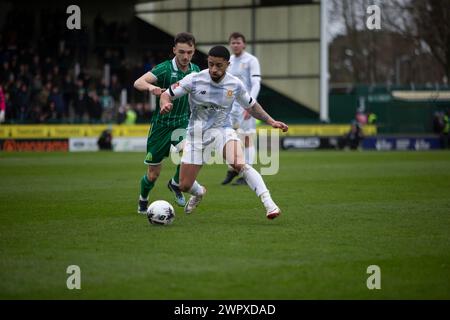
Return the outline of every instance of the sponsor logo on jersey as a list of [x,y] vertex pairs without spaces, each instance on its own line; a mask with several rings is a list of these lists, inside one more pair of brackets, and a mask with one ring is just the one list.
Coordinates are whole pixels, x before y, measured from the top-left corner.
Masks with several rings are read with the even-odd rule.
[[206,90],[204,90],[199,93],[203,95],[206,94]]
[[224,108],[223,106],[211,104],[209,105],[205,105],[199,106],[206,110],[212,110],[217,111]]

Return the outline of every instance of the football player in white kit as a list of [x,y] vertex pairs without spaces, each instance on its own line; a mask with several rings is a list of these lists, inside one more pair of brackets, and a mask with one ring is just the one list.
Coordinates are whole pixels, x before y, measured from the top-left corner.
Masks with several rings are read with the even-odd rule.
[[206,188],[197,183],[196,178],[203,164],[207,161],[204,152],[206,146],[212,145],[216,152],[222,155],[226,162],[244,178],[249,186],[261,200],[266,210],[266,218],[273,219],[280,215],[281,211],[272,199],[270,194],[260,174],[251,165],[244,163],[242,148],[236,133],[231,126],[230,113],[234,102],[238,101],[241,107],[246,109],[252,116],[263,121],[274,128],[280,129],[284,132],[288,131],[288,126],[282,122],[277,121],[270,117],[255,100],[250,96],[241,80],[226,72],[229,65],[230,52],[223,46],[215,46],[208,52],[208,68],[198,73],[191,73],[178,82],[171,85],[160,97],[160,112],[164,114],[171,111],[173,100],[188,94],[191,112],[181,164],[179,188],[184,192],[188,192],[192,195],[185,206],[185,213],[191,213],[198,205],[206,193]]
[[[238,32],[234,32],[229,37],[229,43],[232,53],[230,60],[230,66],[227,71],[241,80],[244,84],[251,97],[256,100],[258,96],[260,89],[261,74],[259,61],[256,57],[245,51],[246,43],[245,36]],[[244,147],[244,153],[245,163],[252,165],[255,163],[256,148],[254,142],[254,138],[256,135],[256,119],[237,103],[234,103],[231,113],[231,117],[233,128],[237,129],[238,136],[241,140]],[[225,185],[229,183],[239,174],[230,165],[222,184]],[[233,185],[241,185],[246,183],[244,178],[240,177]]]

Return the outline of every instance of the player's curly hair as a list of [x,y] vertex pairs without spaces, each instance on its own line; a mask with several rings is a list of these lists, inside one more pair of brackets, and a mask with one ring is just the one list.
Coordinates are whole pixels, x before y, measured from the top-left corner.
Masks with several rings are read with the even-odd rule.
[[191,46],[195,46],[195,38],[192,33],[186,32],[183,32],[176,34],[174,38],[174,45],[176,45],[178,43],[185,43]]
[[227,61],[229,61],[230,57],[230,53],[226,47],[220,45],[214,47],[209,50],[208,55],[214,57],[220,57],[226,60]]

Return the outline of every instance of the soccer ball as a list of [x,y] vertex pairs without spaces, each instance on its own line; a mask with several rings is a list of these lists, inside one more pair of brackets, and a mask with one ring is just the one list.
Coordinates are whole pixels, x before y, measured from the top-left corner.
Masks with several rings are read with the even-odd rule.
[[175,213],[174,209],[172,205],[166,201],[162,200],[158,200],[151,203],[147,210],[147,215],[148,219],[151,224],[166,225],[171,224],[175,218]]

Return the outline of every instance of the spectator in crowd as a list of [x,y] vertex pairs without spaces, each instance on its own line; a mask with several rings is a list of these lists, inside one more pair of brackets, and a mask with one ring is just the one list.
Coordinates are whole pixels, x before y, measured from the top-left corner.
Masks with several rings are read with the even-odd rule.
[[27,116],[28,111],[29,113],[30,99],[30,93],[28,89],[28,87],[26,83],[22,83],[19,91],[16,98],[18,114],[19,114],[19,121],[22,123],[26,122]]
[[355,119],[359,124],[363,125],[367,124],[368,118],[367,120],[367,115],[364,111],[364,108],[360,107],[357,110],[355,117]]
[[114,109],[114,101],[113,97],[109,94],[109,90],[105,87],[102,92],[102,94],[100,98],[103,112],[103,117],[102,121],[105,123],[111,123],[113,119]]
[[40,56],[37,54],[36,53],[33,57],[32,63],[30,69],[31,73],[34,75],[36,75],[41,72],[40,60]]
[[5,94],[4,94],[2,85],[0,83],[0,123],[2,123],[5,121],[6,105],[5,98]]
[[19,68],[19,72],[17,76],[17,78],[21,80],[24,83],[28,85],[31,83],[31,75],[29,71],[28,65],[24,64],[20,64]]
[[67,73],[65,77],[64,78],[62,85],[62,92],[65,108],[65,115],[68,119],[71,113],[71,108],[73,108],[73,104],[76,97],[77,92],[75,83],[73,82],[73,78],[71,73]]
[[38,73],[34,75],[31,86],[31,94],[33,97],[33,98],[37,96],[40,93],[43,88],[42,78],[40,73]]
[[450,137],[449,132],[450,126],[449,121],[450,109],[447,109],[447,112],[444,114],[443,119],[443,129],[441,134],[441,138],[442,144],[443,149],[448,149],[450,146]]
[[93,90],[89,92],[88,97],[88,112],[90,120],[90,122],[94,124],[98,124],[101,123],[102,110],[102,106],[100,100],[100,99],[95,90]]
[[59,90],[58,86],[54,86],[50,95],[49,96],[49,103],[51,103],[54,105],[58,121],[62,119],[66,113],[64,101],[62,93]]
[[128,125],[132,125],[136,123],[137,115],[134,109],[129,105],[127,105],[126,108],[126,114],[124,124]]
[[44,107],[40,120],[45,123],[57,123],[59,122],[58,113],[57,111],[55,102],[49,100],[48,104]]
[[143,60],[144,73],[145,73],[152,70],[155,65],[156,65],[155,60],[153,56],[151,51],[147,51],[145,55]]
[[110,92],[115,102],[115,103],[119,103],[122,89],[122,87],[116,74],[113,74],[111,77]]
[[442,149],[445,149],[449,148],[449,123],[448,119],[449,111],[448,109],[446,113],[442,111],[438,111],[433,114],[433,132],[438,135],[439,135],[440,145]]
[[52,90],[52,86],[51,82],[47,82],[43,88],[35,98],[34,100],[36,100],[35,102],[37,103],[40,110],[44,110],[49,100],[50,95]]
[[84,85],[84,81],[82,80],[77,80],[76,88],[77,92],[77,98],[76,98],[74,103],[75,119],[75,123],[82,123],[85,112],[88,110],[89,99],[88,97],[87,90]]
[[5,83],[11,80],[12,79],[14,79],[14,74],[12,70],[11,69],[10,64],[8,61],[4,61],[1,69],[0,70],[0,81],[1,83]]
[[145,121],[146,119],[144,117],[144,103],[137,103],[135,107],[135,111],[137,116],[136,121],[136,123],[146,123]]
[[13,113],[12,103],[11,102],[10,95],[8,92],[4,92],[5,113],[4,117],[4,121],[5,123],[7,119],[12,119],[14,118]]
[[101,134],[97,142],[98,146],[100,150],[112,150],[112,134],[110,129],[105,129]]
[[63,82],[63,79],[61,73],[60,75],[60,70],[59,66],[55,65],[52,70],[51,75],[52,73],[53,84],[58,87],[62,87],[61,86]]
[[375,124],[376,124],[377,120],[377,115],[373,112],[369,112],[367,116],[367,123],[372,125]]
[[29,118],[28,118],[31,123],[42,123],[44,119],[44,115],[45,105],[44,108],[42,108],[40,106],[35,100],[34,102],[32,102],[29,115]]
[[352,121],[350,130],[349,131],[343,138],[341,141],[340,146],[341,149],[348,147],[352,150],[356,150],[359,148],[361,140],[364,138],[363,132],[361,126],[361,124],[355,120],[356,121]]
[[123,124],[125,122],[126,116],[126,111],[127,111],[125,106],[121,106],[118,108],[117,119],[117,124]]
[[443,112],[439,111],[435,111],[433,115],[433,132],[436,134],[440,135],[443,130],[444,126],[444,118],[443,120],[444,115]]

